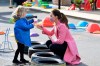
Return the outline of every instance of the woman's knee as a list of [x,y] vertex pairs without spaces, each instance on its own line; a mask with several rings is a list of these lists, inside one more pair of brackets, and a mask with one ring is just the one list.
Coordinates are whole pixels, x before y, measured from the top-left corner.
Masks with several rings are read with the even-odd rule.
[[46,44],[49,49],[50,44],[52,44],[52,41],[50,40],[49,39],[46,43]]
[[48,43],[53,43],[51,42],[53,41],[49,40],[45,43],[47,44]]
[[51,44],[49,47],[51,51],[55,52],[59,49],[57,49],[57,45],[55,44]]

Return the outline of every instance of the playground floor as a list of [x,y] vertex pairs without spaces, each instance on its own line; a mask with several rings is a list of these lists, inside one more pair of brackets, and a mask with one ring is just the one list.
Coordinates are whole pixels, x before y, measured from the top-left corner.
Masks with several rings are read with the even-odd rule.
[[[77,66],[99,66],[100,65],[99,61],[100,61],[99,57],[100,59],[100,53],[99,48],[100,50],[100,43],[99,45],[100,41],[100,34],[94,34],[88,33],[88,32],[84,30],[79,30],[81,31],[77,30],[70,30],[70,31],[74,38],[76,42],[80,56],[81,56],[81,62],[83,62],[78,65],[74,65]],[[0,66],[15,66],[12,64],[12,60],[14,56],[14,54],[16,52],[7,52],[5,53],[0,50]],[[34,41],[36,41],[34,40],[44,42],[49,39],[48,38],[48,37],[42,34],[41,35],[41,31],[35,27],[35,28],[31,30],[31,32],[35,32],[39,34],[39,37],[34,37],[36,38],[32,37],[31,39]],[[13,31],[13,24],[0,23],[1,26],[2,24],[2,29],[6,29],[6,27],[10,27],[11,29],[10,28],[10,33],[14,32]],[[15,51],[17,47],[14,37],[9,36],[9,42],[10,40]],[[0,35],[0,41],[4,41],[4,35]],[[29,60],[32,60],[26,55],[25,54],[25,58]],[[26,66],[28,65],[23,65]],[[70,66],[72,65],[67,65]]]
[[[100,61],[99,63],[100,59],[100,34],[93,34],[86,32],[88,31],[82,30],[83,31],[79,30],[81,31],[75,30],[70,30],[76,42],[78,48],[79,54],[80,54],[82,63],[78,65],[73,65],[76,66],[100,66]],[[10,33],[13,33],[13,30],[14,24],[11,24],[7,23],[10,17],[10,15],[15,8],[11,9],[7,8],[9,7],[9,5],[6,1],[5,3],[1,3],[0,5],[2,4],[4,5],[0,6],[0,31],[5,30],[3,31],[7,30],[5,29],[9,27],[10,29]],[[81,16],[80,14],[83,13],[88,14],[88,16],[86,15],[85,14],[86,18],[84,19],[88,19],[90,20],[95,23],[95,22],[99,24],[100,24],[100,20],[99,22],[100,18],[99,19],[100,15],[100,11],[87,11],[89,12],[76,10],[74,11],[67,11],[67,10],[64,12],[68,14],[69,17],[71,13],[71,17],[73,14],[73,17],[76,17],[75,14]],[[15,66],[12,64],[12,60],[14,56],[14,54],[16,52],[3,53],[0,49],[0,66]],[[31,32],[35,32],[39,33],[40,36],[38,37],[33,38],[35,37],[33,37],[30,39],[44,42],[49,39],[48,38],[48,37],[42,34],[41,35],[41,31],[35,27],[35,28],[31,30]],[[17,47],[14,37],[9,36],[9,42],[10,40],[15,51]],[[5,37],[4,39],[4,35],[0,35],[0,46],[3,40],[4,42]],[[25,57],[26,59],[30,60],[26,54]],[[37,8],[34,7],[34,8],[32,7],[33,10]],[[44,11],[41,13],[43,14],[46,12]],[[39,11],[41,11],[46,9],[42,9]],[[90,19],[89,19],[90,15],[92,18]],[[38,14],[38,15],[40,14],[36,13],[34,14]],[[83,17],[79,17],[77,18],[81,18]],[[91,15],[89,14],[92,14],[92,17]],[[43,17],[45,16],[44,14]],[[24,65],[27,66],[29,65]],[[67,65],[70,66],[72,65]],[[48,10],[49,12],[49,9]],[[97,20],[94,20],[95,19]]]

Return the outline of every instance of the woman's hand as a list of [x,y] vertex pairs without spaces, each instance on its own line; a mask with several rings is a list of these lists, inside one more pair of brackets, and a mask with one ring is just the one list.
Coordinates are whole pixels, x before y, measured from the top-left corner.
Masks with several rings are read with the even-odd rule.
[[53,38],[50,36],[47,37],[51,40]]

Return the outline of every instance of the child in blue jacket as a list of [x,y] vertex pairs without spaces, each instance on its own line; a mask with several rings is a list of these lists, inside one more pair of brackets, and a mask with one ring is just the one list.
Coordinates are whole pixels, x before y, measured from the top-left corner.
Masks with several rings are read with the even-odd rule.
[[[30,62],[26,60],[24,58],[24,47],[27,46],[29,46],[27,47],[31,46],[31,42],[30,33],[30,28],[31,30],[34,26],[33,22],[35,21],[32,19],[28,21],[25,17],[27,12],[27,9],[25,7],[21,6],[20,6],[17,11],[15,16],[14,17],[16,21],[15,23],[14,30],[15,38],[17,42],[18,47],[15,53],[14,60],[13,58],[13,63],[26,63]],[[19,54],[20,52],[20,61],[17,59]]]

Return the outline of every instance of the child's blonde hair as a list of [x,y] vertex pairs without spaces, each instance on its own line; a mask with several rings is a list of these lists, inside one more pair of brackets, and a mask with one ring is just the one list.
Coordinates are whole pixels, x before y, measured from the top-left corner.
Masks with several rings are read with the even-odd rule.
[[22,7],[19,7],[16,14],[17,14],[17,16],[21,18],[24,13],[28,11],[27,10],[25,7],[21,6]]
[[27,13],[27,8],[26,8],[23,6],[18,6],[16,10],[15,9],[15,13],[12,14],[15,20],[16,20],[22,17],[22,16],[26,11]]

